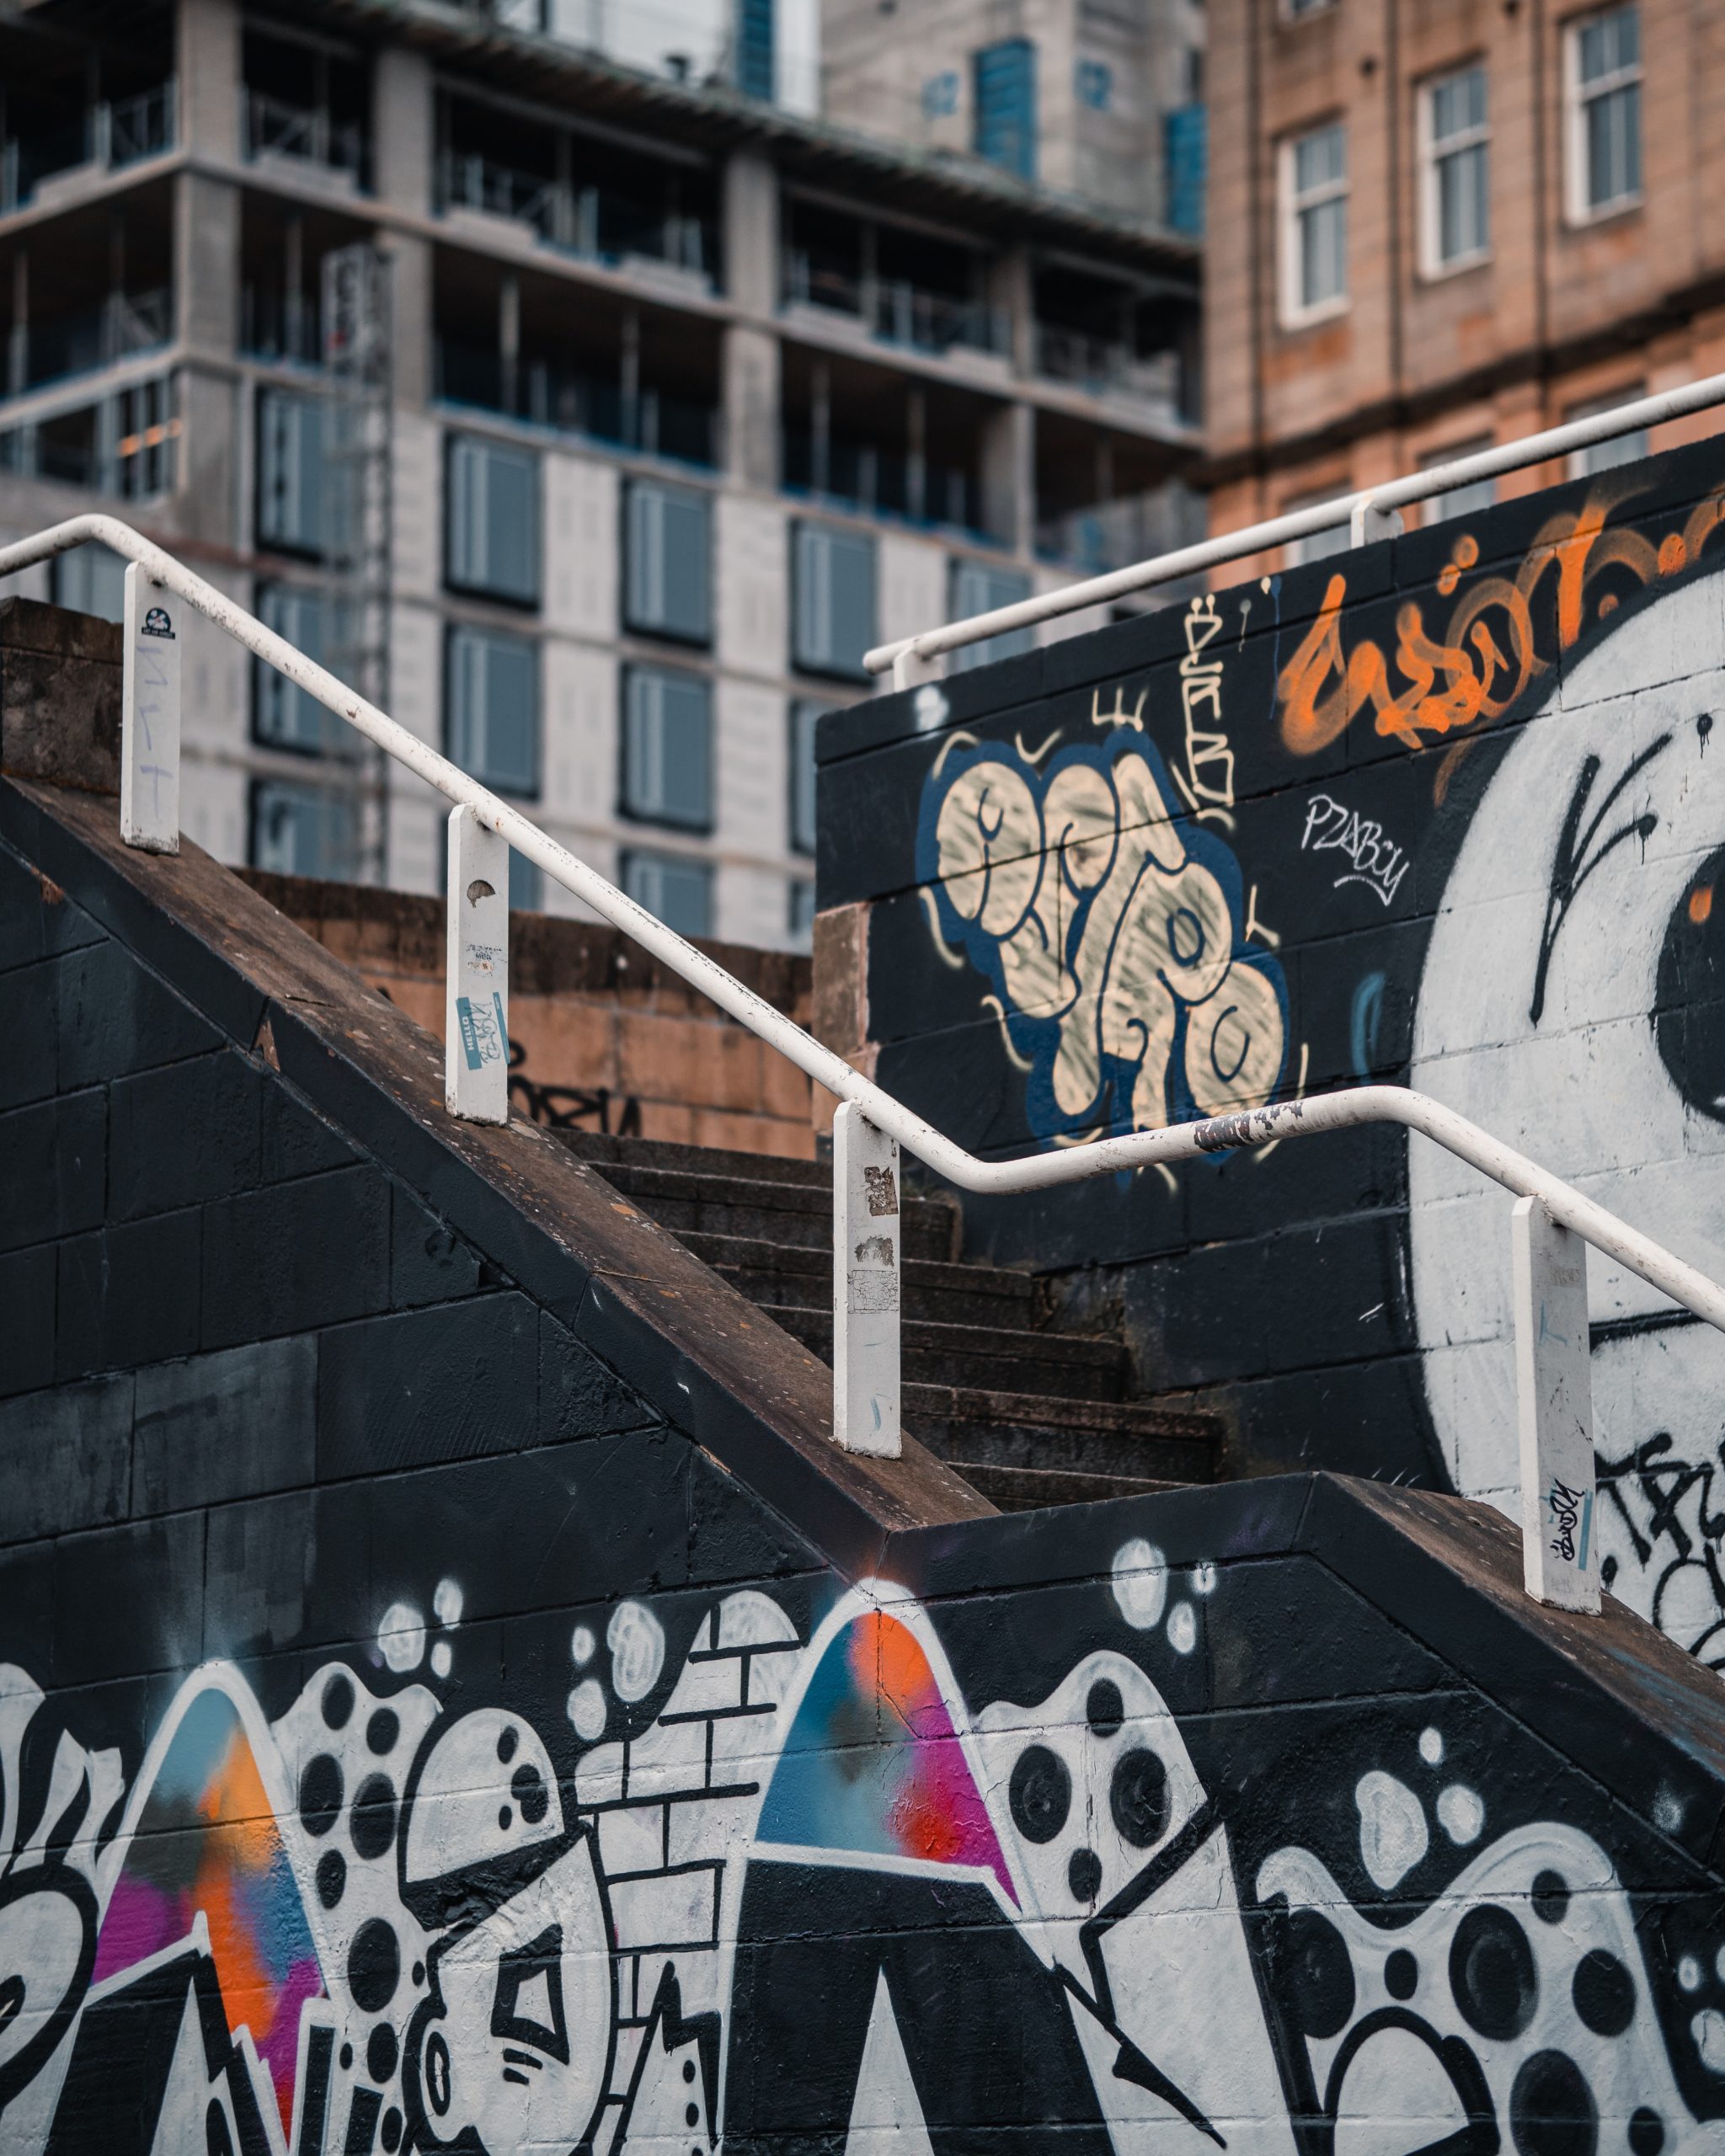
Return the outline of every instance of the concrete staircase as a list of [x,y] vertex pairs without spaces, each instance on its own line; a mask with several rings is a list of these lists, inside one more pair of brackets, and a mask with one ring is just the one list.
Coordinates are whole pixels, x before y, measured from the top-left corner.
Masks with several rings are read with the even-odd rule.
[[[960,1214],[950,1198],[906,1195],[904,1204],[903,1410],[906,1428],[999,1508],[1023,1511],[1216,1480],[1220,1430],[1214,1417],[1169,1412],[1132,1401],[1128,1352],[1119,1337],[1053,1330],[1051,1302],[1033,1276],[959,1260]],[[831,1170],[823,1162],[576,1132],[558,1133],[573,1151],[813,1353],[831,1362]]]

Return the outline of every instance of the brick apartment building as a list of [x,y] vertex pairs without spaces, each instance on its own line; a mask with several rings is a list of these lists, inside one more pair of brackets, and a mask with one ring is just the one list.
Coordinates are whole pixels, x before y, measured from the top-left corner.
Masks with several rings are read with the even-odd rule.
[[[1725,182],[1725,11],[1671,0],[1619,0],[1599,8],[1524,0],[1213,0],[1209,42],[1211,170],[1206,297],[1206,403],[1212,529],[1218,532],[1725,368],[1725,227],[1711,209]],[[1722,422],[1710,413],[1589,451],[1580,472],[1706,433]],[[1505,497],[1567,476],[1546,467],[1498,482]],[[1492,498],[1489,483],[1424,515],[1466,511]],[[1303,559],[1346,543],[1340,532],[1304,542]]]
[[[663,11],[660,55],[593,40],[632,15],[542,0],[37,1],[0,13],[0,532],[16,536],[94,506],[112,506],[401,717],[682,931],[773,948],[807,944],[813,902],[813,721],[870,689],[860,658],[870,645],[1181,542],[1203,513],[1179,478],[1195,459],[1198,251],[1192,237],[1050,189],[986,156],[937,159],[789,109],[813,9],[744,9],[726,72],[692,34],[718,6]],[[365,762],[310,701],[198,631],[186,656],[184,808],[187,831],[226,862],[436,894],[444,869],[441,805],[414,779]],[[28,594],[115,613],[119,563],[86,551],[16,581]],[[387,263],[388,308],[368,301],[369,272],[332,288],[330,264]],[[516,903],[572,911],[567,894],[512,874]]]

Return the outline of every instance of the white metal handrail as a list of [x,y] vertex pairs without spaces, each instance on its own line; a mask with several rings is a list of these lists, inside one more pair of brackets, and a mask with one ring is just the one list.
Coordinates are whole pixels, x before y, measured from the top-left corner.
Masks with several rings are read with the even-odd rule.
[[126,843],[162,854],[179,851],[179,640],[170,600],[184,601],[450,800],[445,1093],[451,1113],[477,1122],[507,1123],[508,850],[511,846],[835,1096],[835,1439],[848,1449],[894,1458],[900,1453],[900,1146],[962,1189],[998,1196],[1379,1123],[1397,1123],[1438,1143],[1518,1196],[1514,1223],[1524,1548],[1529,1592],[1569,1609],[1598,1609],[1599,1561],[1591,1526],[1594,1476],[1584,1243],[1588,1241],[1701,1320],[1725,1331],[1725,1288],[1441,1102],[1407,1089],[1374,1085],[999,1161],[977,1158],[850,1065],[505,802],[152,542],[116,518],[91,512],[0,550],[0,579],[91,542],[126,558],[120,825]]
[[1415,503],[1725,403],[1725,374],[1718,374],[1357,492],[1342,495],[1132,565],[874,648],[865,654],[863,665],[869,674],[892,673],[895,688],[905,688],[937,677],[936,660],[956,649],[1209,570],[1249,555],[1347,524],[1354,546],[1395,535],[1402,530],[1401,510]]

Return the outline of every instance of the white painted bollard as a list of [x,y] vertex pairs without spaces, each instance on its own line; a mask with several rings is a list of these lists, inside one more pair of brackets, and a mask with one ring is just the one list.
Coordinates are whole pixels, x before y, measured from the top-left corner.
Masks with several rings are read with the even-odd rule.
[[840,1446],[854,1452],[896,1459],[902,1452],[900,1408],[900,1313],[901,1244],[899,1146],[847,1102],[836,1111],[834,1131],[834,1435]]
[[1538,1198],[1523,1198],[1514,1204],[1512,1221],[1519,1427],[1525,1586],[1539,1601],[1574,1611],[1597,1612],[1600,1606],[1585,1241],[1554,1220]]
[[448,870],[446,914],[446,1102],[450,1113],[466,1119],[502,1125],[508,1121],[508,847],[505,841],[482,824],[471,807],[457,806],[448,819]]
[[133,563],[126,570],[124,585],[120,830],[125,844],[152,852],[176,855],[179,849],[179,761],[181,696],[180,602]]

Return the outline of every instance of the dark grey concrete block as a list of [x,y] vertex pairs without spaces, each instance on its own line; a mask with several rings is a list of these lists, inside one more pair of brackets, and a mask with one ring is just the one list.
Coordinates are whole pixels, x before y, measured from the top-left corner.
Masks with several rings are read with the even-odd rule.
[[56,1091],[58,963],[46,960],[0,974],[0,1108],[8,1109],[51,1097]]
[[207,1207],[205,1218],[203,1346],[211,1348],[318,1328],[372,1314],[387,1306],[390,1188],[383,1176],[367,1167],[357,1167],[251,1193]]
[[45,1387],[53,1381],[54,1328],[56,1268],[54,1246],[44,1245],[0,1257],[0,1397]]
[[134,1381],[130,1374],[18,1397],[0,1406],[0,1539],[12,1544],[126,1519],[129,1504]]
[[202,1214],[195,1208],[70,1240],[59,1246],[55,1370],[61,1381],[109,1368],[131,1368],[192,1353],[199,1344]]
[[141,1370],[138,1375],[135,1415],[132,1509],[135,1517],[214,1503],[307,1484],[314,1473],[317,1342],[303,1336],[240,1348]]
[[225,1198],[256,1186],[259,1174],[262,1074],[246,1057],[230,1049],[116,1081],[110,1091],[109,1204],[110,1218],[122,1221],[208,1199]]
[[319,1479],[389,1472],[409,1466],[517,1450],[537,1443],[537,1311],[524,1296],[504,1294],[334,1329],[320,1341],[318,1460]]
[[202,1657],[205,1514],[190,1513],[65,1539],[55,1550],[53,1682],[62,1688],[148,1673],[186,1671]]
[[184,1059],[220,1045],[220,1037],[208,1022],[119,945],[111,940],[65,956],[55,962],[58,973],[59,1085],[67,1091]]
[[476,1253],[443,1223],[398,1185],[393,1193],[392,1269],[392,1304],[400,1310],[470,1296],[481,1288],[483,1268]]
[[39,1243],[95,1226],[103,1218],[105,1183],[107,1118],[105,1094],[96,1090],[0,1115],[0,1157],[6,1171],[0,1178],[0,1251]]

